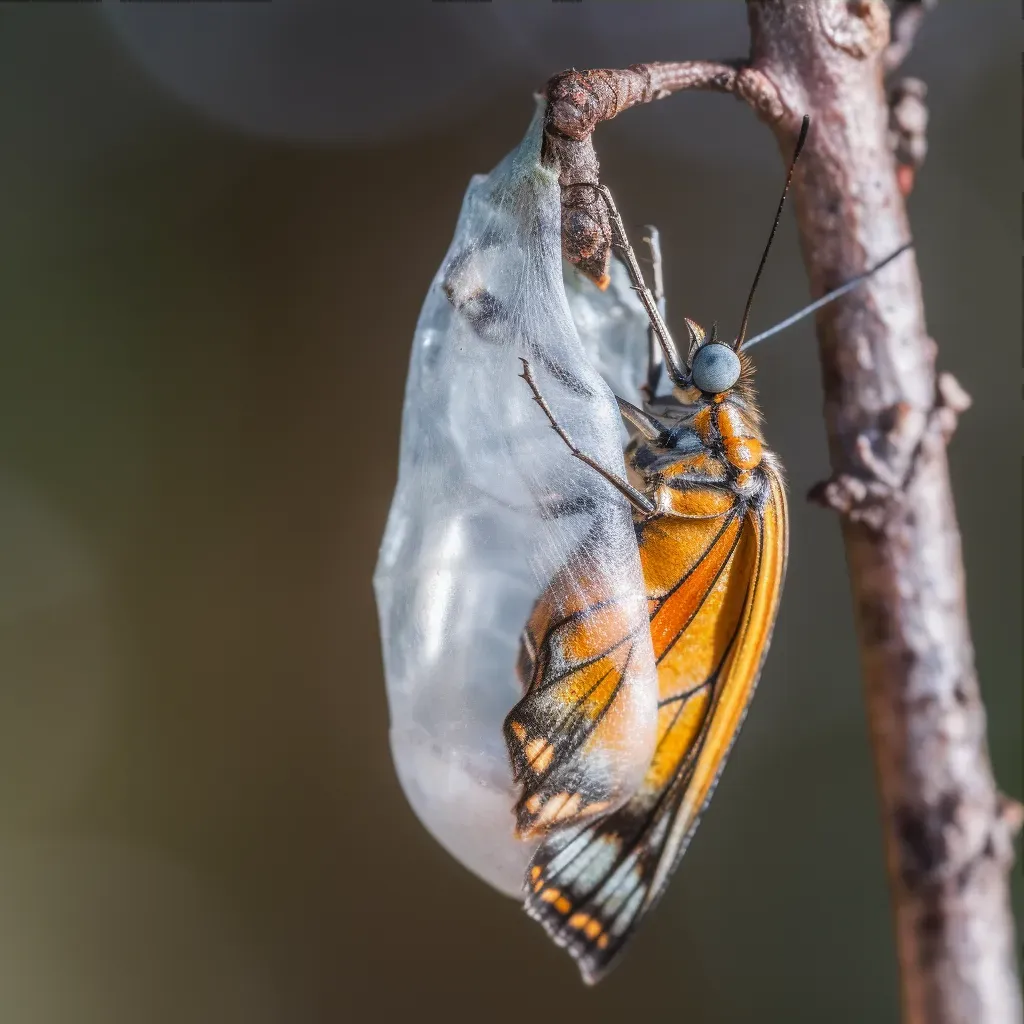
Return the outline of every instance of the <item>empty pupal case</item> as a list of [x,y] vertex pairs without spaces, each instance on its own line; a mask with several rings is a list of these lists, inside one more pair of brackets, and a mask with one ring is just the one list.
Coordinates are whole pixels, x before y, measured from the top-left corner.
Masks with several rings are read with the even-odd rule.
[[620,263],[613,259],[611,284],[603,292],[562,260],[558,173],[540,164],[544,101],[540,101],[524,140],[488,175],[474,176],[466,193],[454,239],[426,297],[414,336],[404,401],[398,479],[374,578],[384,655],[392,755],[405,796],[426,828],[461,863],[500,891],[520,897],[525,869],[537,843],[516,838],[512,808],[518,796],[501,727],[523,690],[515,674],[519,639],[534,602],[556,570],[570,563],[582,544],[599,555],[604,587],[634,609],[643,639],[636,694],[630,696],[637,728],[627,754],[611,767],[626,789],[640,781],[653,753],[657,693],[656,672],[647,629],[647,606],[629,507],[617,490],[568,455],[519,376],[525,356],[565,429],[605,466],[622,477],[625,434],[612,391],[637,404],[646,366],[648,321]]

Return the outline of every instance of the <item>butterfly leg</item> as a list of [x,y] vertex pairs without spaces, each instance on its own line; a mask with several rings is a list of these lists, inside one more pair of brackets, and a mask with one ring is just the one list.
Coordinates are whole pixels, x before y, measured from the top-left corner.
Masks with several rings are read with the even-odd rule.
[[[660,315],[664,321],[666,314],[662,254],[660,244],[660,235],[655,225],[647,225],[644,240],[650,249],[653,275],[653,296]],[[653,401],[658,394],[664,367],[664,361],[657,334],[652,323],[648,328],[648,366],[646,383],[641,387],[647,402]]]
[[659,310],[656,298],[645,282],[635,253],[627,238],[623,221],[607,186],[597,185],[597,189],[603,197],[609,210],[609,216],[633,286],[648,315],[652,330],[660,345],[670,379],[678,385],[686,382],[686,373],[676,345]]
[[623,494],[638,511],[646,515],[652,514],[656,508],[655,504],[645,495],[626,481],[603,467],[597,462],[577,448],[567,433],[558,422],[536,384],[529,362],[520,356],[524,372],[520,375],[530,387],[534,398],[547,417],[551,426],[570,450],[573,456],[596,471]]

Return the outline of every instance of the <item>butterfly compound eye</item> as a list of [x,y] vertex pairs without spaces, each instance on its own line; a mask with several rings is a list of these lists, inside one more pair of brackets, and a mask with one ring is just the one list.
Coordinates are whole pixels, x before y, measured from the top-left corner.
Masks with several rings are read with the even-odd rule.
[[736,353],[727,345],[716,343],[708,343],[699,348],[694,356],[692,366],[692,383],[705,393],[715,394],[727,391],[737,383],[740,375],[740,361]]

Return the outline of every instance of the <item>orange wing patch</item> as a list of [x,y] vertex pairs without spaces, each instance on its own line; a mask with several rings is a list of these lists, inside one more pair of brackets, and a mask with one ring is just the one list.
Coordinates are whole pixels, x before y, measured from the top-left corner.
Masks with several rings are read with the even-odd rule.
[[511,759],[514,780],[522,787],[515,810],[518,834],[528,836],[592,818],[622,804],[635,790],[648,764],[655,740],[655,682],[650,670],[650,656],[641,657],[639,644],[649,642],[643,631],[647,616],[641,600],[609,599],[605,570],[584,553],[555,576],[533,609],[521,641],[518,671],[526,693],[505,719],[504,733]]
[[598,820],[548,833],[529,868],[532,886],[525,907],[577,961],[584,979],[592,984],[606,972],[640,919],[656,903],[690,839],[717,782],[755,688],[775,619],[784,573],[788,543],[786,501],[780,478],[771,465],[763,466],[768,493],[761,509],[736,502],[732,512],[712,519],[659,516],[645,524],[639,545],[649,591],[652,633],[659,664],[659,717],[656,751],[638,791],[622,807]]

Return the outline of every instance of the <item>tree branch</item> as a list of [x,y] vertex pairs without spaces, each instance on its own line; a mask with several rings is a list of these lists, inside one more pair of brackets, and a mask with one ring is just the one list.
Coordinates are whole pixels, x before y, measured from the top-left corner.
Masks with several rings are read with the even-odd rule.
[[749,103],[768,120],[778,119],[782,111],[773,87],[760,73],[739,62],[692,61],[672,63],[639,64],[623,70],[599,69],[581,72],[571,69],[552,78],[544,91],[549,102],[543,158],[559,167],[562,202],[563,251],[567,260],[605,288],[611,254],[611,228],[605,203],[593,186],[598,182],[599,165],[590,136],[597,124],[637,104],[663,98],[681,90],[696,89],[731,93]]
[[[904,1018],[915,1024],[985,1024],[1022,1019],[1007,877],[1019,807],[1001,799],[993,780],[966,613],[962,557],[944,446],[966,397],[947,375],[936,385],[934,342],[927,336],[916,260],[909,253],[850,296],[817,314],[825,390],[825,410],[834,475],[830,486],[845,492],[843,533],[854,596],[870,726],[880,791],[901,971]],[[752,64],[774,83],[790,117],[809,111],[815,122],[795,190],[798,225],[813,293],[822,293],[870,266],[910,236],[891,146],[881,61],[888,39],[888,10],[879,0],[850,5],[834,0],[808,5],[786,0],[762,0],[748,4],[752,38]],[[874,508],[873,516],[849,494],[860,489]],[[784,127],[777,132],[784,148],[791,145]]]
[[[969,399],[948,373],[935,377],[936,346],[927,333],[916,261],[909,251],[876,276],[816,315],[833,477],[812,495],[841,513],[876,768],[900,966],[903,1015],[907,1024],[1017,1024],[1023,1017],[1007,878],[1024,809],[998,793],[992,774],[966,611],[962,554],[947,466],[946,444]],[[894,148],[882,70],[899,64],[913,34],[907,19],[890,45],[888,9],[881,0],[748,0],[752,58],[745,64],[690,63],[635,66],[625,71],[569,72],[551,81],[546,152],[562,173],[565,255],[597,280],[607,271],[609,235],[587,183],[596,183],[598,166],[588,137],[595,125],[629,107],[686,88],[716,89],[743,97],[772,128],[787,156],[803,113],[812,115],[812,127],[793,188],[799,231],[813,295],[821,295],[879,262],[910,236]]]

